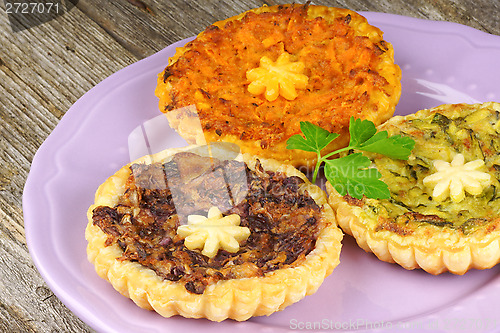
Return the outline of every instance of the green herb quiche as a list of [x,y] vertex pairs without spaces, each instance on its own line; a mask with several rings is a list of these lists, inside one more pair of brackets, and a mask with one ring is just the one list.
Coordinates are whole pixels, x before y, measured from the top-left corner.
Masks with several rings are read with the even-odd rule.
[[421,268],[430,273],[437,274],[447,271],[456,274],[463,274],[471,268],[482,269],[490,268],[498,263],[500,258],[500,192],[499,188],[500,168],[500,103],[470,104],[443,105],[432,109],[423,110],[411,115],[394,117],[378,127],[379,129],[409,137],[415,140],[415,146],[408,160],[396,160],[377,154],[367,154],[373,165],[381,172],[383,181],[388,185],[392,197],[382,200],[363,198],[357,199],[348,195],[342,196],[327,182],[327,189],[330,203],[336,212],[338,221],[343,230],[354,237],[361,248],[368,252],[373,252],[380,260],[398,264],[407,269]]

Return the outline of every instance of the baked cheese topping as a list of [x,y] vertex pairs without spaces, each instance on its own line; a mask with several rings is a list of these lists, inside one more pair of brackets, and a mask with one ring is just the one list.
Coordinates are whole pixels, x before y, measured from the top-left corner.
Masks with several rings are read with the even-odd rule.
[[[411,137],[416,143],[408,161],[401,161],[375,154],[367,154],[382,175],[382,179],[388,186],[391,192],[391,198],[387,200],[362,199],[346,198],[350,204],[362,207],[364,218],[374,225],[374,230],[379,231],[389,230],[400,235],[409,235],[416,231],[422,224],[455,229],[467,235],[481,228],[485,232],[491,229],[485,227],[499,219],[500,211],[500,103],[487,103],[479,105],[466,105],[462,104],[441,106],[430,110],[424,110],[410,116],[393,118],[380,127],[391,135],[399,134]],[[463,195],[462,190],[469,193]]]
[[265,55],[260,60],[260,66],[256,68],[247,71],[246,76],[251,82],[248,87],[248,91],[255,95],[265,94],[265,98],[269,101],[275,101],[280,95],[288,100],[294,100],[298,95],[296,89],[305,89],[309,78],[303,74],[305,67],[304,63],[299,61],[291,62],[289,53],[284,52],[277,58],[276,62],[272,62],[272,60]]
[[441,203],[449,196],[453,202],[461,202],[465,197],[465,192],[475,196],[480,195],[483,191],[491,182],[491,176],[485,172],[479,171],[484,165],[484,161],[479,159],[466,163],[463,154],[457,154],[450,163],[442,160],[437,160],[432,163],[437,172],[424,178],[423,184],[434,189],[432,193],[433,199]]
[[187,248],[191,250],[199,249],[203,249],[201,253],[209,258],[213,258],[218,252],[220,248],[231,253],[236,253],[239,249],[239,243],[247,239],[250,234],[250,229],[246,227],[240,227],[240,216],[236,214],[232,214],[227,216],[223,216],[222,212],[215,206],[208,211],[208,216],[196,215],[188,215],[188,225],[179,226],[177,230],[177,234],[184,238],[184,243]]

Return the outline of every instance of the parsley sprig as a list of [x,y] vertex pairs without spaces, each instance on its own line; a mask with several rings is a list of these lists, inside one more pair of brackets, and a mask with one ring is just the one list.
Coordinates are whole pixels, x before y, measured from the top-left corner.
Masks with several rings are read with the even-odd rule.
[[371,163],[370,159],[358,151],[340,158],[329,159],[334,155],[351,150],[378,153],[394,159],[407,160],[415,144],[411,138],[399,135],[389,136],[386,130],[378,132],[374,123],[368,120],[355,119],[351,117],[349,125],[350,141],[348,146],[322,156],[320,152],[339,136],[339,134],[330,132],[309,122],[300,122],[300,126],[303,136],[299,134],[294,135],[287,140],[287,149],[298,149],[317,153],[318,158],[313,175],[312,183],[315,183],[321,164],[325,164],[324,169],[325,177],[342,196],[347,194],[360,200],[363,196],[376,199],[386,199],[390,197],[390,192],[387,185],[380,180],[381,174],[376,168],[370,167]]

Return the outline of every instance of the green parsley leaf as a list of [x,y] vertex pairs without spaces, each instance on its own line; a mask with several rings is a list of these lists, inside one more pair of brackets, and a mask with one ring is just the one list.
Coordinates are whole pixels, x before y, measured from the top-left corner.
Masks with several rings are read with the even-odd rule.
[[368,120],[355,119],[351,117],[349,124],[350,141],[348,146],[321,156],[321,151],[339,136],[309,122],[301,122],[300,126],[304,137],[299,134],[290,137],[287,142],[287,149],[299,149],[317,153],[318,159],[314,172],[312,183],[316,182],[316,178],[321,164],[325,162],[325,177],[338,191],[342,195],[348,194],[356,198],[360,199],[364,196],[377,199],[386,199],[390,197],[390,192],[387,185],[380,180],[381,174],[374,168],[370,167],[371,163],[370,159],[361,153],[355,153],[336,159],[328,159],[333,155],[350,150],[357,150],[382,154],[391,158],[407,160],[415,144],[411,138],[399,135],[389,136],[387,131],[377,132],[376,126]]
[[318,126],[306,121],[307,122],[300,122],[300,127],[304,137],[299,134],[294,135],[290,137],[287,141],[287,149],[300,149],[305,151],[314,152],[318,153],[339,136],[340,134],[332,133]]
[[407,160],[416,142],[410,138],[399,135],[388,137],[387,131],[377,132],[375,125],[372,121],[351,118],[350,121],[349,130],[351,137],[349,145],[350,149],[356,149],[368,152],[379,153],[394,159]]
[[352,147],[358,147],[371,138],[375,135],[377,131],[374,123],[368,120],[355,119],[355,118],[351,116],[349,126],[350,139],[349,146]]
[[408,137],[404,137],[400,135],[395,135],[387,138],[387,131],[382,131],[384,132],[379,132],[357,149],[368,152],[378,153],[394,159],[407,160],[415,144],[415,141]]
[[391,196],[387,185],[379,179],[381,175],[377,169],[369,167],[371,163],[370,159],[360,153],[354,153],[341,158],[333,159],[325,161],[325,175],[335,189],[343,196],[347,194],[358,199],[362,199],[363,195],[375,199],[387,199]]

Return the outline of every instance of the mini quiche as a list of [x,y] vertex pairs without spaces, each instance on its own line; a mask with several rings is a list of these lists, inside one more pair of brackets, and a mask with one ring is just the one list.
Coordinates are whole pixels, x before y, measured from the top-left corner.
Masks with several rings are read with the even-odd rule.
[[366,19],[353,11],[331,7],[295,4],[256,8],[213,24],[184,46],[178,49],[163,72],[158,75],[156,91],[160,110],[166,114],[172,127],[190,143],[204,144],[208,142],[223,141],[237,143],[243,152],[274,159],[296,166],[314,167],[317,157],[314,153],[286,149],[286,140],[293,135],[300,133],[299,122],[306,120],[342,136],[325,150],[331,151],[347,144],[349,120],[351,116],[370,120],[378,125],[392,116],[401,92],[401,69],[394,64],[393,47],[383,39],[383,33],[377,28],[368,24]]
[[500,256],[500,103],[491,103],[468,105],[464,104],[444,105],[403,117],[398,115],[379,127],[393,134],[408,136],[415,140],[416,144],[408,161],[395,160],[375,154],[369,155],[374,165],[382,174],[382,180],[389,185],[391,199],[377,200],[364,198],[360,200],[347,196],[340,196],[331,184],[326,184],[330,203],[334,209],[340,226],[347,233],[353,236],[361,248],[368,252],[372,252],[382,261],[397,263],[407,269],[421,268],[430,273],[437,274],[447,271],[456,274],[462,274],[472,268],[483,269],[490,268],[498,263]]
[[304,175],[289,165],[239,154],[233,159],[226,149],[211,149],[210,154],[200,146],[190,146],[183,149],[171,149],[143,158],[123,167],[98,188],[94,203],[88,210],[88,224],[86,229],[87,253],[99,276],[109,281],[114,288],[143,308],[153,310],[166,317],[180,315],[189,318],[207,318],[214,321],[221,321],[229,318],[240,321],[256,316],[272,314],[316,291],[324,280],[339,263],[342,234],[324,192],[310,183]]

